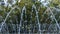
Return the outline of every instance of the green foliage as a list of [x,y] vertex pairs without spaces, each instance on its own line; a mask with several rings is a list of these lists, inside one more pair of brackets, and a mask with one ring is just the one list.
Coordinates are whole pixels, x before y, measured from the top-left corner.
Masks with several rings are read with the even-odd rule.
[[50,0],[50,5],[48,6],[52,7],[55,7],[60,5],[60,0],[52,0],[51,2]]
[[[27,15],[27,18],[23,17],[24,20],[28,20],[28,24],[29,23],[31,22],[29,22],[31,19],[33,23],[36,21],[35,16],[36,16],[35,9],[32,13],[32,5],[34,4],[36,6],[39,16],[39,21],[42,23],[50,23],[51,21],[50,17],[48,20],[48,14],[46,14],[49,12],[45,12],[47,13],[45,14],[44,13],[46,9],[46,7],[44,6],[38,1],[33,2],[32,0],[23,0],[19,3],[17,2],[16,4],[12,6],[12,7],[17,6],[20,8],[20,12],[17,8],[14,9],[10,15],[11,16],[7,19],[6,23],[7,21],[9,23],[11,19],[13,22],[14,23],[16,23],[16,18],[19,24],[20,23],[20,19],[21,13],[20,13],[22,10],[23,6],[27,7],[26,8],[26,14],[24,14],[24,16]],[[0,7],[0,8],[4,10],[1,10],[0,11],[0,15],[4,17],[4,20],[7,14],[11,9],[11,7],[7,7],[1,6]],[[57,0],[58,1],[54,0],[50,3],[49,7],[50,6],[51,7],[55,7],[56,5],[60,5],[60,2]],[[32,14],[32,20],[31,18],[31,12]],[[58,17],[57,15],[56,17]],[[47,18],[47,22],[46,20]],[[15,18],[14,19],[14,17],[15,17]]]

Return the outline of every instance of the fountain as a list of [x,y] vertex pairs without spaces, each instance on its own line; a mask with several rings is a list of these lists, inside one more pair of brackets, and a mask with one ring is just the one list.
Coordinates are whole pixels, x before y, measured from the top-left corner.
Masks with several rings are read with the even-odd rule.
[[5,23],[7,19],[12,11],[12,10],[16,8],[19,9],[19,10],[20,12],[20,8],[19,8],[16,6],[17,7],[13,7],[7,15],[5,19],[1,24],[0,29],[0,33],[2,29],[2,27],[5,25],[3,24],[7,24]]
[[32,11],[34,7],[36,13],[36,17],[39,28],[38,30],[39,32],[39,34],[41,34],[40,25],[38,14],[38,10],[37,12],[36,7],[34,4],[32,7]]
[[[52,29],[54,28],[54,29],[56,29],[57,32],[60,30],[60,24],[58,23],[58,20],[56,18],[55,14],[53,13],[54,10],[57,10],[59,13],[60,9],[55,8],[51,9],[52,8],[47,6],[47,4],[49,4],[48,0],[46,3],[44,3],[45,2],[45,0],[38,0],[39,2],[41,2],[44,7],[48,8],[42,13],[42,16],[46,17],[46,16],[44,16],[47,13],[48,16],[47,16],[48,18],[45,19],[44,18],[42,20],[44,19],[44,22],[47,22],[49,18],[53,20],[50,21],[51,23],[50,24],[47,24],[47,23],[41,24],[42,21],[40,20],[41,18],[40,17],[41,15],[39,15],[39,11],[37,10],[37,6],[35,4],[32,4],[29,15],[27,15],[28,14],[29,9],[28,9],[29,7],[27,9],[27,6],[26,6],[28,4],[24,5],[22,8],[17,5],[15,5],[17,1],[16,0],[12,0],[12,4],[8,2],[8,0],[4,0],[4,3],[5,3],[4,7],[7,7],[8,6],[10,8],[10,11],[9,12],[7,12],[7,15],[5,16],[5,19],[4,19],[0,17],[1,19],[3,19],[3,21],[1,20],[2,22],[0,23],[0,33],[4,34],[5,33],[5,34],[10,34],[11,32],[12,34],[22,34],[23,33],[23,34],[34,34],[34,33],[37,33],[37,34],[44,34],[45,32],[46,34],[50,34],[51,30],[53,31]],[[10,20],[9,24],[7,24],[8,18],[11,18],[9,16],[11,16],[10,14],[12,14],[13,15],[12,12],[14,11],[14,13],[16,8],[19,10],[20,13],[18,14],[19,15],[19,17],[16,17],[16,21],[15,22],[18,22],[16,24],[13,24],[13,20]],[[19,3],[21,2],[21,0],[18,0]],[[53,23],[53,21],[56,23],[52,24]],[[14,17],[16,16],[16,14],[14,14],[15,15]],[[10,31],[11,28],[12,32]],[[13,5],[15,5],[14,7]],[[18,12],[17,10],[16,12]],[[55,34],[54,32],[53,33]],[[12,18],[12,19],[14,19]],[[18,20],[18,19],[20,19]],[[10,24],[10,23],[12,23]],[[54,24],[56,24],[54,25]],[[44,28],[46,28],[44,29]],[[49,30],[49,29],[51,29]],[[1,4],[1,3],[0,3]],[[28,10],[28,11],[27,10]],[[60,18],[60,17],[59,17]],[[35,19],[35,20],[34,19]],[[33,20],[34,20],[34,21]],[[33,22],[34,22],[34,23]],[[55,31],[55,30],[54,30]]]

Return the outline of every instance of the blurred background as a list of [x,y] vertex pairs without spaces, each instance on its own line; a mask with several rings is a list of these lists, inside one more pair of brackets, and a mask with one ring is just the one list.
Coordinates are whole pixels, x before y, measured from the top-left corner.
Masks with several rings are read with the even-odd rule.
[[60,32],[60,0],[0,0],[0,33],[3,34],[59,34]]

